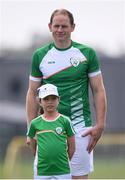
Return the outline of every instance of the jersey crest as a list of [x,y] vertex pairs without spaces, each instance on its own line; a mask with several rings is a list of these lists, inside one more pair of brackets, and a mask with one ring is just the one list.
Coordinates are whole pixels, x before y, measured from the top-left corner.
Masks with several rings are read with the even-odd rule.
[[63,133],[62,132],[62,128],[61,127],[57,127],[56,129],[56,133],[59,134]]
[[76,67],[82,62],[87,60],[84,58],[75,57],[71,57],[70,60],[71,65],[75,67]]

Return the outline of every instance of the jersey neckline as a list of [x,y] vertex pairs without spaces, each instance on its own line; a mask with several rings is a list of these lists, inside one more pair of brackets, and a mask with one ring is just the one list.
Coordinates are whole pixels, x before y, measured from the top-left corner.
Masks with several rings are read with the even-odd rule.
[[60,114],[58,114],[58,115],[55,119],[51,120],[49,120],[42,115],[41,116],[43,120],[49,122],[53,122],[57,120],[60,116]]
[[53,41],[53,43],[52,43],[55,48],[60,51],[64,51],[70,49],[72,47],[73,43],[73,41],[72,40],[70,46],[66,47],[68,48],[60,48],[56,47],[56,46]]

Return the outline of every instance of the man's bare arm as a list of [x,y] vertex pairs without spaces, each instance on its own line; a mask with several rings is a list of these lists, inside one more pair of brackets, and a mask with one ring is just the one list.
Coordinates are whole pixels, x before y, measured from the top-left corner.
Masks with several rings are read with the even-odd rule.
[[40,88],[41,82],[37,82],[35,81],[29,80],[29,88],[27,92],[26,101],[26,105],[27,121],[27,127],[28,127],[32,119],[35,119],[33,118],[37,117],[38,111],[38,106],[39,108],[38,103],[36,98],[37,96],[37,90],[39,86]]
[[88,147],[87,149],[89,153],[91,152],[97,143],[97,142],[100,138],[102,134],[105,127],[106,121],[106,114],[107,106],[106,95],[104,86],[102,76],[100,73],[99,75],[98,75],[94,77],[90,78],[90,83],[92,91],[94,103],[96,118],[96,123],[94,127],[93,127],[88,131],[84,134],[83,133],[83,137],[89,135],[91,136],[90,141],[88,145]]

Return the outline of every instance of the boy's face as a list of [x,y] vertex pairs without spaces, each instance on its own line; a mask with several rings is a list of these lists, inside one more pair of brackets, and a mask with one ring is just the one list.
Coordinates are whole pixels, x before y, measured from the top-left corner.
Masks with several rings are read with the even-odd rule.
[[44,111],[51,112],[56,111],[57,108],[59,103],[59,97],[58,97],[54,95],[50,95],[46,97],[42,99],[41,98],[40,105],[43,107]]

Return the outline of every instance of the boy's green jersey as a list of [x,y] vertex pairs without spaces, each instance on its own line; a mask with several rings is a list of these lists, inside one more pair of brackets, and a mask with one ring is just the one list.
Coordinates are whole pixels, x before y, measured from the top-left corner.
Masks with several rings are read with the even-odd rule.
[[38,162],[37,165],[37,175],[41,176],[44,175],[57,175],[66,174],[70,173],[69,161],[68,157],[67,148],[67,137],[73,136],[75,134],[70,121],[69,118],[61,114],[54,120],[47,120],[42,116],[40,116],[31,121],[31,122],[27,135],[32,138],[36,136],[37,140],[37,150],[36,154]]
[[55,44],[51,43],[44,47],[38,49],[34,52],[32,62],[32,68],[31,72],[30,79],[34,81],[42,81],[43,84],[48,83],[55,84],[58,88],[59,93],[61,97],[60,104],[58,110],[61,113],[67,116],[71,119],[75,129],[76,124],[77,125],[82,125],[83,127],[87,127],[92,125],[91,114],[90,115],[89,94],[88,88],[89,86],[89,77],[93,77],[101,73],[99,66],[98,58],[97,57],[95,51],[91,48],[81,44],[74,42],[73,41],[71,45],[69,48],[65,49],[58,49],[53,45]]

